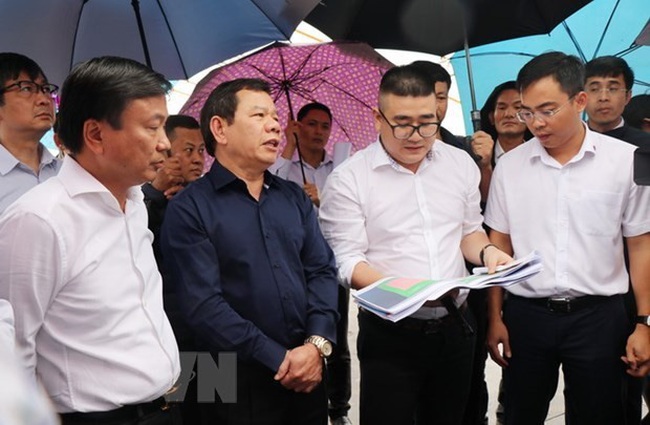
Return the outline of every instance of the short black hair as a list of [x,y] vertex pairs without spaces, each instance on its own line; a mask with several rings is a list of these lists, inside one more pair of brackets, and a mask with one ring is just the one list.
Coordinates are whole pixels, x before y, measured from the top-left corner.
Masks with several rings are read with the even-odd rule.
[[201,129],[207,152],[212,156],[215,156],[216,142],[210,128],[210,121],[214,116],[218,116],[226,120],[229,125],[233,122],[238,103],[237,93],[243,90],[247,90],[267,93],[271,96],[271,90],[268,82],[261,79],[251,78],[241,78],[225,82],[220,84],[211,92],[202,108],[200,116]]
[[[44,73],[38,64],[30,58],[22,54],[10,52],[0,52],[0,88],[3,88],[9,80],[14,80],[18,78],[21,72],[25,72],[31,80],[35,80],[41,75],[47,82],[47,79]],[[4,106],[4,93],[0,92],[0,106]]]
[[537,81],[547,77],[552,77],[560,86],[563,91],[571,98],[583,90],[585,78],[584,66],[582,62],[578,57],[559,52],[548,52],[535,57],[522,67],[517,76],[517,89],[521,92]]
[[119,57],[105,56],[92,59],[77,65],[66,79],[62,87],[58,119],[58,134],[64,145],[73,155],[80,152],[83,146],[83,126],[88,119],[105,120],[115,129],[121,129],[121,114],[132,100],[166,95],[171,88],[171,84],[165,77],[137,61]]
[[194,117],[187,115],[171,115],[168,116],[164,126],[165,132],[168,138],[171,139],[174,132],[176,128],[195,129],[200,129],[200,126],[198,122]]
[[626,106],[622,115],[625,121],[629,126],[641,129],[643,128],[644,119],[650,119],[650,94],[641,94],[632,97]]
[[[486,100],[480,111],[481,121],[481,129],[490,135],[495,142],[498,137],[498,134],[495,126],[490,119],[490,114],[495,112],[496,107],[499,96],[505,91],[510,90],[517,90],[516,82],[513,80],[509,80],[495,87]],[[533,137],[527,128],[524,137],[526,140]]]
[[443,82],[447,84],[448,89],[450,89],[452,84],[451,75],[440,65],[436,63],[429,61],[419,60],[411,63],[410,66],[418,68],[424,71],[431,77],[433,86],[437,82]]
[[595,77],[617,77],[622,75],[625,83],[626,89],[631,90],[634,83],[634,73],[633,71],[624,59],[613,56],[604,56],[593,59],[585,64],[585,83],[588,78]]
[[381,80],[379,90],[379,101],[382,102],[382,97],[388,94],[392,94],[397,96],[404,97],[408,96],[419,97],[429,96],[434,94],[434,87],[431,83],[431,80],[427,73],[421,69],[410,65],[397,66],[390,69],[384,74]]
[[332,114],[329,108],[325,105],[321,103],[316,102],[312,102],[305,105],[300,109],[297,115],[297,121],[301,121],[310,111],[315,110],[319,110],[325,112],[328,116],[331,123],[332,119]]

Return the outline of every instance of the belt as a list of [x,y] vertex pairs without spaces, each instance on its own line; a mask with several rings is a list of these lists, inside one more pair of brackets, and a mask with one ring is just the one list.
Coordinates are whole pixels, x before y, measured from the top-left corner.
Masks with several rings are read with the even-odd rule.
[[557,297],[559,296],[544,298],[531,298],[523,297],[509,293],[509,298],[519,300],[543,307],[552,312],[559,313],[571,313],[579,310],[597,305],[609,300],[615,296],[604,296],[588,295],[574,298],[566,297]]
[[102,423],[123,422],[134,422],[144,417],[156,412],[161,412],[169,409],[169,406],[164,398],[160,397],[158,399],[148,402],[130,405],[126,405],[110,411],[100,412],[78,412],[64,413],[60,414],[63,425],[84,424],[102,425]]
[[[417,332],[429,335],[438,333],[452,326],[462,326],[458,319],[451,314],[449,314],[438,319],[419,319],[408,317],[402,319],[396,322],[392,322],[381,318],[361,307],[360,308],[360,314],[384,326],[396,328],[400,328],[405,330]],[[457,308],[462,312],[468,307],[466,302]]]

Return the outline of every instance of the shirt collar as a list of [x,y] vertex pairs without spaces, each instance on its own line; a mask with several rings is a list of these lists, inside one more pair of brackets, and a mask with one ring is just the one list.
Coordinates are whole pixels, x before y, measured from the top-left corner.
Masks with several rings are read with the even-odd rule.
[[[320,168],[329,164],[333,162],[333,159],[331,155],[326,151],[324,157],[322,161],[317,168]],[[295,151],[293,155],[291,161],[296,164],[300,162],[299,157],[297,150]],[[305,166],[307,166],[311,167],[311,165],[304,163]]]
[[[63,163],[58,174],[59,179],[63,182],[66,189],[71,198],[82,194],[97,193],[102,194],[103,199],[110,199],[109,204],[121,210],[114,195],[98,180],[84,168],[70,155],[66,155],[63,160]],[[127,200],[137,202],[145,198],[139,185],[129,188],[127,195]]]
[[[11,154],[6,148],[6,147],[0,144],[0,174],[3,176],[20,164],[20,161]],[[39,165],[39,169],[54,163],[57,160],[47,148],[43,144],[39,143],[40,161]]]
[[[405,170],[393,157],[389,155],[379,137],[378,137],[377,141],[373,144],[375,151],[372,162],[372,168],[375,168],[388,165],[396,171],[400,171]],[[443,142],[436,139],[431,148],[427,153],[425,157],[425,161],[429,162],[433,161],[434,156],[438,153],[440,146]]]
[[[209,171],[206,175],[210,180],[215,190],[217,191],[235,182],[241,182],[245,188],[245,183],[229,170],[226,168],[215,159]],[[271,185],[273,180],[273,176],[270,172],[266,171],[264,173],[264,186],[267,187]]]
[[[579,161],[588,153],[591,155],[596,155],[596,148],[594,143],[595,139],[595,132],[589,129],[589,128],[585,122],[582,123],[585,128],[585,136],[581,145],[580,149],[576,154],[567,164]],[[537,138],[530,140],[535,142],[532,146],[531,160],[534,158],[538,158],[549,165],[557,162],[548,153],[541,144]]]

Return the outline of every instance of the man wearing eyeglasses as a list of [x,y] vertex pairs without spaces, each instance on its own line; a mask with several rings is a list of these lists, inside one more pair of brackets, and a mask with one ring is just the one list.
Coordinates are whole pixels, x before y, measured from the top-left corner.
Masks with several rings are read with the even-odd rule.
[[57,86],[49,83],[40,67],[31,59],[21,54],[4,52],[0,54],[0,214],[10,204],[28,190],[56,174],[61,164],[39,141],[50,128],[51,129],[55,119],[54,98],[58,90]]
[[[501,157],[492,179],[485,217],[492,243],[517,257],[537,249],[542,256],[544,271],[529,280],[508,288],[508,297],[504,304],[502,288],[488,290],[488,348],[493,359],[504,368],[505,404],[505,424],[543,425],[549,404],[556,390],[560,364],[564,373],[567,422],[574,424],[607,425],[627,423],[623,390],[626,384],[625,373],[638,377],[646,375],[650,368],[650,190],[633,183],[632,172],[634,147],[590,130],[580,118],[588,100],[584,89],[584,67],[578,58],[557,51],[537,56],[522,68],[517,78],[517,86],[521,94],[522,109],[516,114],[536,137]],[[622,296],[628,289],[628,277],[623,254],[624,238],[629,251],[631,280],[638,308],[635,328],[631,329]]]
[[585,68],[586,73],[585,90],[587,94],[587,100],[586,111],[588,118],[587,122],[590,129],[616,138],[638,146],[650,146],[650,135],[638,129],[628,126],[623,119],[622,114],[632,95],[632,87],[634,83],[634,73],[625,60],[614,56],[603,56],[592,60],[586,63]]
[[[590,129],[624,141],[639,147],[644,146],[650,148],[650,134],[628,125],[623,119],[622,114],[632,95],[632,87],[634,83],[634,73],[624,59],[612,56],[603,56],[587,62],[585,66],[585,90],[587,94],[586,112],[588,116],[588,125]],[[628,413],[629,423],[638,423],[642,414],[641,399],[643,382],[640,378],[629,377],[628,396]],[[630,288],[625,297],[626,306],[631,317],[636,316],[636,309],[633,292]]]
[[[484,262],[491,269],[510,260],[509,256],[490,244],[483,228],[480,210],[479,171],[469,154],[435,139],[439,124],[434,87],[426,72],[410,65],[388,70],[380,82],[378,107],[374,111],[378,140],[335,169],[326,183],[321,200],[320,218],[322,231],[336,255],[340,280],[356,289],[361,289],[386,276],[432,279],[459,277],[466,275],[465,259],[476,264]],[[440,300],[429,301],[412,315],[395,323],[384,320],[365,310],[359,312],[358,354],[361,368],[360,423],[365,424],[420,424],[461,424],[470,386],[475,339],[473,334],[474,318],[466,306],[467,291],[454,291],[447,295],[452,304],[447,309]]]

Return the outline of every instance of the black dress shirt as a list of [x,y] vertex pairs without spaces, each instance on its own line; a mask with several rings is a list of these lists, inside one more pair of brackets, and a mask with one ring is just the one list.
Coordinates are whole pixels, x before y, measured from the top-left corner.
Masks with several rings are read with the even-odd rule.
[[213,352],[232,351],[237,353],[239,362],[257,361],[275,372],[283,360],[287,350],[303,344],[308,335],[320,335],[335,343],[338,286],[333,253],[322,236],[311,201],[299,186],[265,172],[264,187],[258,202],[250,195],[245,183],[216,161],[209,172],[172,199],[168,205],[161,235],[161,246],[164,260],[169,267],[176,285],[181,309],[194,332]]

